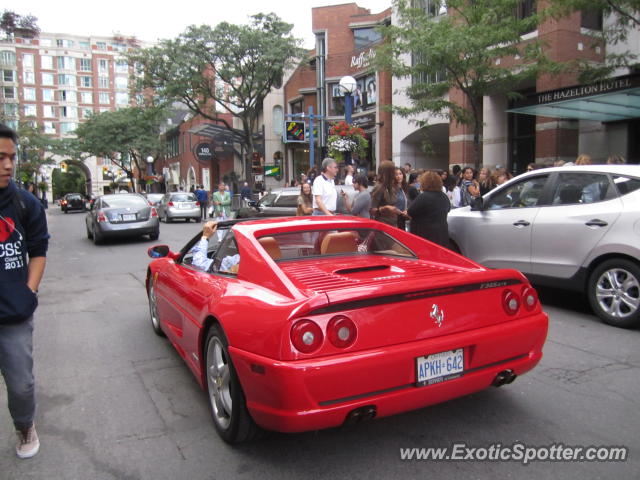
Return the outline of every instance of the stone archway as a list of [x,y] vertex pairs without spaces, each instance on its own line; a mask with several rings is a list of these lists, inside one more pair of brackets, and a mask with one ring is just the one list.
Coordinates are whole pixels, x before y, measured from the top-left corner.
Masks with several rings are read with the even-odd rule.
[[63,161],[68,165],[72,165],[80,168],[85,176],[85,192],[79,192],[89,196],[90,196],[92,192],[92,185],[93,181],[91,171],[82,161],[72,159],[68,159]]

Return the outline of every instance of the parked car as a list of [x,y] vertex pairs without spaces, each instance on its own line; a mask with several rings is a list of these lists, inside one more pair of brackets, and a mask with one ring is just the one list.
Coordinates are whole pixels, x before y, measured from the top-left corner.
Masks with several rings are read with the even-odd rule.
[[61,212],[67,213],[74,210],[79,211],[86,211],[86,201],[84,196],[78,193],[69,193],[64,195],[60,202]]
[[209,242],[207,256],[191,249],[202,238],[199,232],[177,252],[164,245],[150,247],[146,283],[152,327],[157,334],[167,336],[208,394],[215,428],[224,440],[233,444],[253,437],[263,429],[292,433],[321,429],[416,409],[506,383],[533,368],[541,359],[548,321],[528,280],[514,269],[491,270],[421,238],[379,222],[354,217],[322,216],[316,217],[222,221]]
[[519,176],[488,193],[473,206],[452,210],[448,218],[450,236],[454,246],[464,255],[486,266],[494,268],[510,267],[523,271],[534,283],[571,289],[585,293],[594,312],[606,323],[622,327],[629,327],[640,324],[640,165],[593,165],[562,167],[537,170]]
[[[297,201],[300,194],[300,187],[285,187],[274,189],[257,201],[250,202],[248,208],[241,209],[236,216],[238,218],[254,218],[271,217],[296,216],[297,210]],[[337,203],[337,213],[346,214],[341,194],[342,190],[352,197],[356,194],[353,186],[347,185],[335,185],[338,192]]]
[[159,236],[159,219],[155,207],[150,206],[146,199],[140,194],[121,193],[105,195],[98,197],[86,217],[86,227],[87,237],[93,240],[95,244],[100,244],[107,238],[125,236],[148,235],[151,240],[157,240]]
[[187,222],[192,219],[197,222],[201,222],[201,213],[200,204],[194,194],[189,192],[171,192],[164,195],[158,207],[158,215],[165,223],[169,223],[176,219],[185,219]]
[[165,194],[161,193],[147,193],[149,194],[145,194],[145,196],[150,204],[151,205],[157,208],[158,208],[161,202],[161,201]]

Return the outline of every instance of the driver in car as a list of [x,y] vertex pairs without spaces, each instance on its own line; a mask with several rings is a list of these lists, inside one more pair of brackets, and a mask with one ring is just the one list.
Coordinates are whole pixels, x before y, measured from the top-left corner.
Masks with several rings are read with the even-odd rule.
[[[207,272],[212,267],[213,259],[207,257],[209,239],[216,232],[218,223],[214,221],[207,221],[204,225],[201,239],[191,248],[192,258],[192,265]],[[239,254],[223,257],[219,270],[222,272],[237,273],[240,258]]]

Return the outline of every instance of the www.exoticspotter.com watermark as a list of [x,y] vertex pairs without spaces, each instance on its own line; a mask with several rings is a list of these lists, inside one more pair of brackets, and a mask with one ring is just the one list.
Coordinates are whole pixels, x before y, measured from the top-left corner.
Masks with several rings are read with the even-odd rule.
[[519,462],[525,465],[535,462],[623,462],[627,460],[629,451],[628,447],[620,446],[571,446],[558,443],[542,446],[532,446],[517,442],[510,445],[504,445],[497,443],[486,446],[475,446],[464,443],[455,443],[447,447],[400,448],[400,460],[445,461],[480,461]]

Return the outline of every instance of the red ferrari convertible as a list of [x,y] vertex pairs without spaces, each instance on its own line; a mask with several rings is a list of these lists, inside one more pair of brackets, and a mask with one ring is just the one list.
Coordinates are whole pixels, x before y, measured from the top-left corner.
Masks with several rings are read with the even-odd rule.
[[224,222],[197,257],[192,247],[200,240],[200,233],[177,253],[162,245],[151,248],[146,282],[153,329],[160,335],[166,335],[208,393],[215,427],[225,441],[233,443],[249,440],[263,429],[284,432],[297,432],[327,428],[416,409],[512,381],[539,363],[549,323],[534,290],[522,274],[513,270],[491,270],[414,235],[371,220],[341,217],[308,217]]

